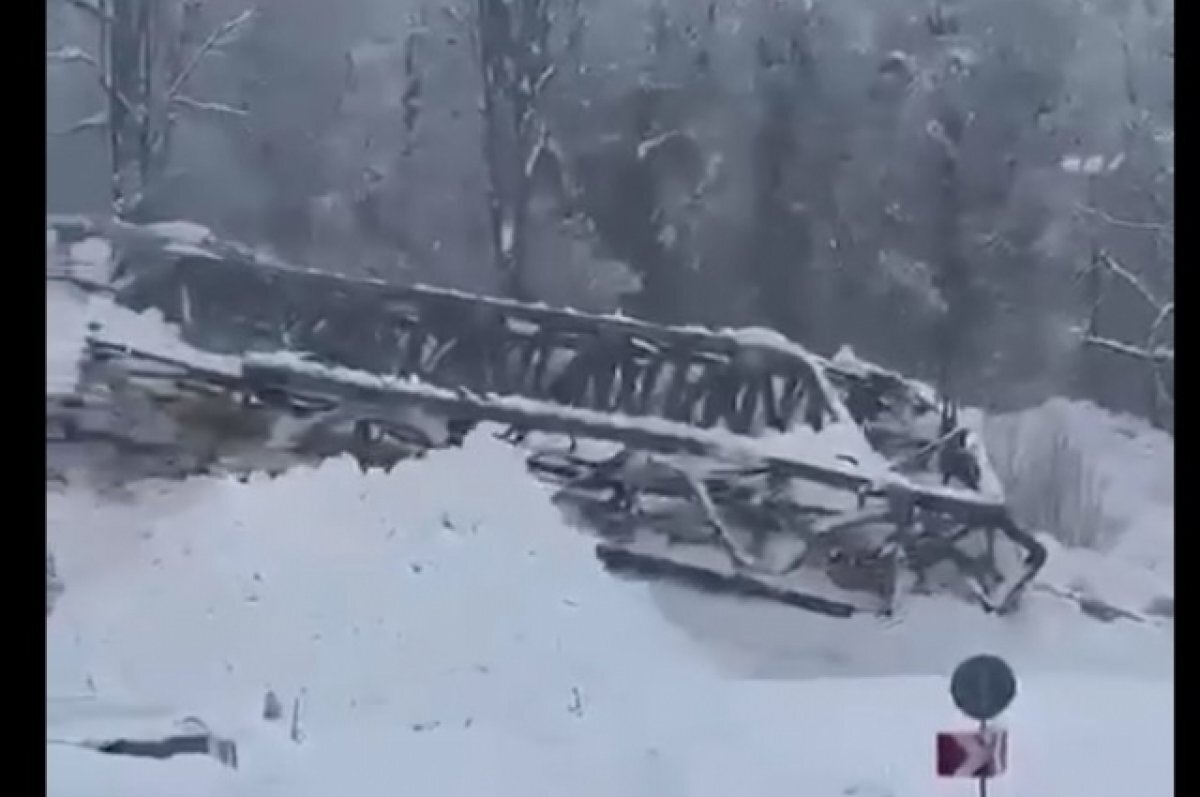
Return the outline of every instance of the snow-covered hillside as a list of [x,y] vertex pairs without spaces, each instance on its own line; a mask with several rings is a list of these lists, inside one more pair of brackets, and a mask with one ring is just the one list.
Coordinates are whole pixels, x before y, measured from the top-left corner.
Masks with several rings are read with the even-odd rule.
[[[990,621],[977,614],[941,630],[916,605],[909,619],[889,629],[876,621],[827,621],[792,611],[775,632],[795,637],[796,655],[809,655],[809,681],[747,681],[730,673],[693,637],[663,617],[648,585],[611,578],[598,568],[586,538],[565,527],[543,487],[528,477],[519,453],[480,431],[464,447],[400,465],[391,475],[362,475],[346,460],[246,484],[214,479],[139,485],[120,503],[74,488],[48,493],[49,538],[65,588],[48,623],[49,737],[68,741],[128,727],[131,710],[198,716],[239,743],[241,767],[233,772],[205,759],[133,760],[53,744],[48,769],[51,795],[396,795],[687,795],[764,794],[918,796],[962,793],[971,786],[933,778],[932,733],[963,726],[946,696],[946,674],[954,656],[1003,647],[1024,680],[1007,724],[1013,733],[1011,774],[993,786],[994,795],[1166,795],[1172,790],[1170,633],[1118,623],[1106,625],[1067,612]],[[288,729],[258,717],[267,689],[301,706],[302,743],[288,741]],[[872,639],[880,678],[849,678]],[[1076,664],[1087,674],[1045,671],[1045,658]],[[774,608],[722,601],[766,622]],[[934,646],[946,657],[918,662],[910,654]]]

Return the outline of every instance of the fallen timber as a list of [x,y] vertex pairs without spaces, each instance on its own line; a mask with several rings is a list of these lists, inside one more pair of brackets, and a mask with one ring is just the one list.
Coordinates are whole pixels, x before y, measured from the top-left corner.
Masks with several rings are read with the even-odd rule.
[[[143,239],[119,268],[125,274],[118,290],[120,302],[136,310],[156,308],[181,328],[184,339],[205,350],[299,350],[322,362],[379,374],[414,376],[431,385],[533,398],[600,411],[655,416],[709,427],[719,425],[741,434],[755,433],[755,423],[781,431],[798,422],[817,427],[839,419],[836,407],[830,405],[816,358],[780,336],[658,326],[619,316],[593,315],[434,288],[356,279],[255,258],[240,249],[164,243],[156,249]],[[125,238],[134,235],[123,225]]]
[[[428,384],[484,394],[518,395],[562,405],[637,416],[651,416],[753,436],[803,425],[819,430],[826,424],[851,419],[863,423],[883,409],[881,396],[904,397],[921,413],[937,410],[914,382],[858,361],[850,366],[816,356],[779,335],[762,330],[710,330],[692,327],[664,327],[625,317],[588,314],[422,286],[402,286],[289,266],[225,242],[181,243],[138,227],[70,218],[56,222],[77,241],[91,229],[110,229],[114,243],[133,241],[118,265],[120,302],[137,310],[156,308],[201,350],[297,351],[326,364],[386,375],[415,377]],[[829,396],[843,391],[845,403]]]
[[[612,571],[666,577],[842,616],[861,611],[893,611],[905,591],[930,588],[929,571],[950,569],[959,588],[989,611],[1009,611],[1045,560],[1045,549],[1013,523],[1000,497],[980,489],[981,452],[966,451],[968,432],[925,386],[857,359],[821,358],[770,332],[658,326],[626,317],[593,315],[446,290],[347,278],[282,264],[235,245],[122,225],[116,231],[76,219],[59,238],[76,242],[104,233],[117,251],[114,277],[106,287],[125,308],[158,310],[195,349],[232,355],[230,368],[209,368],[95,337],[89,342],[85,380],[95,385],[137,384],[164,407],[193,396],[218,397],[240,412],[350,421],[354,431],[318,452],[321,457],[349,451],[365,466],[383,466],[454,439],[411,429],[406,419],[418,411],[461,431],[481,422],[508,425],[510,442],[526,444],[529,433],[573,440],[567,449],[533,446],[527,459],[532,474],[556,487],[556,500],[602,538],[596,553]],[[590,459],[574,451],[576,440],[615,443],[618,455]],[[367,453],[383,437],[402,441],[402,453],[378,458]],[[998,562],[997,542],[1005,542],[1021,559],[1010,576]],[[849,430],[852,445],[825,452],[826,435]],[[806,491],[815,485],[834,497],[813,501]]]
[[[783,481],[800,480],[852,494],[857,506],[848,512],[827,514],[822,523],[808,525],[816,538],[883,521],[898,527],[888,541],[900,540],[892,567],[899,568],[906,559],[932,556],[962,565],[971,561],[952,546],[976,528],[984,531],[993,545],[995,532],[1004,535],[1024,551],[1029,573],[998,595],[981,583],[975,596],[990,610],[1005,611],[1045,560],[1041,544],[1014,524],[1003,504],[968,491],[915,485],[899,474],[884,474],[875,479],[850,471],[818,466],[798,459],[755,451],[751,442],[718,430],[697,429],[671,420],[640,423],[636,419],[571,408],[548,409],[526,399],[439,389],[417,382],[297,363],[293,355],[249,355],[243,370],[249,383],[280,393],[357,404],[366,409],[397,402],[472,420],[536,428],[546,432],[620,443],[624,448],[669,455],[687,454],[720,462],[750,462],[734,475],[741,477],[760,475]],[[710,485],[683,470],[674,488],[642,483],[641,491],[693,499],[706,506],[708,521],[727,541],[730,534],[719,517]],[[611,567],[640,571],[653,570],[657,561],[664,573],[679,572],[682,565],[632,547],[606,543],[598,552]],[[758,575],[785,576],[803,564],[801,555],[779,574],[754,573],[753,557],[736,553],[739,543],[727,542],[734,565],[729,574],[735,584]],[[952,518],[954,533],[941,539],[918,533],[918,525],[932,517]],[[761,582],[748,593],[771,595],[789,590]],[[797,605],[820,605],[820,599],[791,589]],[[724,484],[718,474],[715,487]],[[874,503],[873,511],[861,511]]]
[[879,482],[858,473],[817,466],[800,460],[762,453],[750,441],[718,430],[696,429],[679,422],[637,423],[637,419],[566,407],[549,412],[531,401],[500,395],[477,395],[465,389],[452,390],[435,388],[415,380],[382,377],[343,369],[307,367],[291,356],[247,355],[242,371],[245,380],[256,388],[285,394],[374,407],[393,401],[451,415],[468,416],[473,420],[522,427],[537,426],[539,431],[620,443],[630,448],[670,455],[682,453],[726,459],[753,459],[761,467],[784,478],[795,478],[861,494],[890,486],[911,498],[915,508],[955,514],[971,524],[995,523],[1007,513],[1002,503],[961,490],[938,490],[905,484],[899,477]]
[[[877,482],[858,474],[821,467],[775,455],[757,456],[748,442],[718,430],[696,429],[673,421],[648,425],[591,411],[557,407],[553,413],[527,399],[478,395],[435,388],[413,380],[390,378],[305,363],[290,355],[246,355],[238,373],[190,366],[93,339],[89,346],[96,361],[137,363],[123,372],[127,378],[165,380],[237,392],[235,402],[251,399],[295,413],[320,413],[336,406],[358,418],[380,418],[386,406],[415,407],[473,421],[536,426],[546,432],[620,443],[624,448],[676,457],[681,453],[727,463],[749,463],[715,470],[700,485],[684,476],[638,485],[642,494],[707,504],[711,526],[721,529],[732,564],[723,571],[718,562],[640,544],[637,540],[605,540],[597,553],[609,568],[634,573],[654,573],[713,588],[718,585],[743,595],[780,600],[791,605],[840,616],[873,608],[861,601],[835,600],[805,590],[787,578],[806,564],[807,547],[778,573],[757,566],[753,555],[740,553],[744,543],[729,541],[732,533],[718,515],[729,513],[746,498],[735,494],[737,482],[760,478],[809,481],[852,495],[861,509],[808,511],[810,520],[800,525],[812,539],[832,538],[866,524],[886,522],[902,530],[893,537],[912,536],[910,557],[903,547],[892,546],[890,567],[897,569],[919,556],[916,549],[942,543],[941,557],[969,570],[969,559],[953,555],[955,539],[913,534],[916,526],[931,517],[953,517],[959,525],[955,530],[958,537],[973,528],[1005,530],[1028,549],[1032,575],[1041,564],[1037,543],[1010,524],[1002,505],[961,490],[945,490],[908,484],[901,476]],[[975,596],[989,610],[1006,611],[1028,579],[1000,593],[980,587]],[[783,510],[793,520],[806,514],[803,506],[789,505]],[[545,477],[550,474],[531,456],[531,471]]]

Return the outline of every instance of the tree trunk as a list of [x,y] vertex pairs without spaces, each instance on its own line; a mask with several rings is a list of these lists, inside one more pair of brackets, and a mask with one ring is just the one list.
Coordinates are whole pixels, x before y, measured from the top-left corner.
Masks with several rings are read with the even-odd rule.
[[962,125],[959,115],[951,108],[940,114],[936,136],[938,185],[934,237],[937,268],[935,283],[945,302],[945,311],[934,325],[933,349],[937,362],[939,389],[945,399],[956,402],[961,398],[963,369],[969,351],[978,303],[974,301],[970,267],[962,251],[961,238],[961,192],[958,157],[958,149],[962,134]]
[[802,299],[804,290],[809,287],[808,270],[810,251],[807,213],[791,209],[786,192],[786,174],[797,153],[794,98],[786,89],[795,87],[774,85],[768,80],[761,90],[763,110],[752,153],[755,191],[755,212],[751,227],[750,261],[757,274],[759,307],[769,325],[794,340],[808,342],[809,328]]
[[488,206],[493,255],[507,294],[518,300],[534,299],[525,273],[531,187],[536,150],[539,143],[536,102],[549,74],[549,21],[547,0],[476,0],[476,28],[482,83],[483,151],[489,180]]

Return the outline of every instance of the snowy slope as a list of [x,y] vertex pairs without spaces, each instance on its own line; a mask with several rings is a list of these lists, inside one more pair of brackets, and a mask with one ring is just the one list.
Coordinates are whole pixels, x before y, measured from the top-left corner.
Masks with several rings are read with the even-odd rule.
[[[48,623],[48,699],[91,695],[100,716],[132,706],[198,716],[239,741],[242,765],[236,773],[197,759],[127,760],[57,745],[49,747],[50,795],[313,795],[595,795],[599,797],[736,794],[907,797],[962,793],[971,786],[932,778],[931,737],[935,729],[963,727],[945,695],[945,669],[908,677],[851,679],[836,658],[815,661],[810,682],[751,682],[731,677],[657,611],[650,586],[613,579],[597,568],[588,540],[564,526],[543,487],[527,477],[520,454],[481,431],[466,446],[365,477],[344,460],[245,485],[217,480],[138,486],[130,502],[110,503],[82,490],[48,494],[49,536],[66,589]],[[1052,676],[1016,661],[1025,680],[1011,716],[1013,771],[992,794],[1096,797],[1170,794],[1172,688],[1168,671]],[[1089,640],[1082,628],[1118,628],[1065,617],[1022,640],[1032,650],[1084,644],[1094,653],[1117,639]],[[299,746],[287,741],[287,731],[256,717],[267,687],[289,704],[300,696],[305,737]],[[888,631],[873,620],[825,628],[822,644],[837,650],[838,639],[905,634],[904,625]],[[66,709],[51,715],[50,738],[68,738],[79,718]],[[963,654],[989,648],[986,632],[961,643]],[[936,642],[914,624],[911,649]],[[1136,646],[1148,661],[1170,649]]]

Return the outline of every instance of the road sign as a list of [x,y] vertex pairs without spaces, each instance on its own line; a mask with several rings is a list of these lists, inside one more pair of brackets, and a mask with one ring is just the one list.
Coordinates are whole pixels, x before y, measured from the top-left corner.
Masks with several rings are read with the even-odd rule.
[[995,717],[1007,708],[1016,695],[1017,683],[1013,671],[1003,659],[990,655],[978,655],[965,660],[954,671],[951,681],[951,696],[956,706],[969,717],[984,722]]
[[936,756],[937,774],[942,777],[952,777],[986,779],[995,777],[1004,772],[1007,766],[1007,733],[1004,729],[986,728],[973,732],[944,732],[936,735]]

